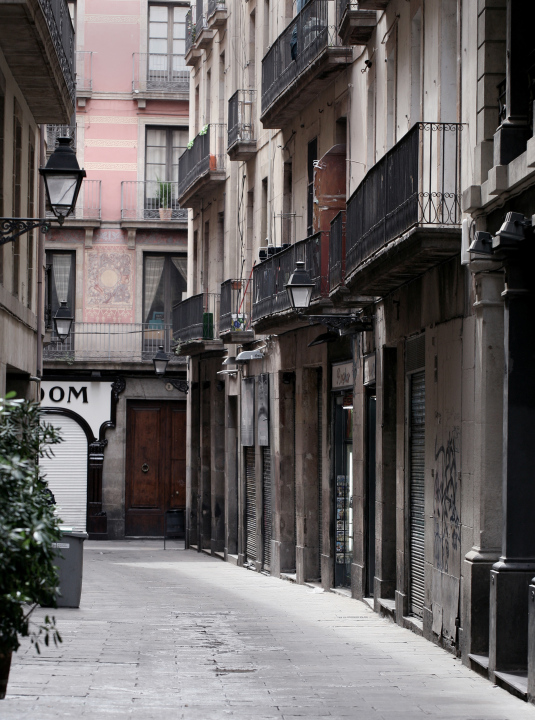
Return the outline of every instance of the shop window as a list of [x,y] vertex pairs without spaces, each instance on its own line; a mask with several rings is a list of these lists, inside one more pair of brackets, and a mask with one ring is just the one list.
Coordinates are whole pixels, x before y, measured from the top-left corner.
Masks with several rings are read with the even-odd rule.
[[172,307],[182,300],[182,293],[186,291],[187,265],[187,255],[157,254],[145,254],[144,258],[143,321],[150,329],[157,330],[172,322]]
[[65,252],[47,251],[46,256],[45,308],[45,320],[47,329],[53,329],[53,318],[59,308],[62,301],[66,301],[68,306],[74,317],[75,303],[75,252]]

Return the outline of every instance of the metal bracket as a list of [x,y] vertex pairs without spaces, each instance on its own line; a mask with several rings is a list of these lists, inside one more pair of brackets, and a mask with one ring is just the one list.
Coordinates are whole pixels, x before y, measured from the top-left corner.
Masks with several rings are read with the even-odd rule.
[[300,312],[301,319],[308,320],[310,325],[317,324],[322,324],[333,330],[342,330],[356,332],[364,332],[373,330],[372,318],[367,316],[351,315],[308,315]]
[[165,376],[162,378],[165,383],[169,383],[177,390],[186,394],[188,393],[189,388],[189,384],[187,380],[181,380]]
[[35,218],[0,218],[0,246],[13,241],[19,236],[39,227],[43,233],[47,233],[50,229],[51,225],[51,220],[47,219],[46,220]]

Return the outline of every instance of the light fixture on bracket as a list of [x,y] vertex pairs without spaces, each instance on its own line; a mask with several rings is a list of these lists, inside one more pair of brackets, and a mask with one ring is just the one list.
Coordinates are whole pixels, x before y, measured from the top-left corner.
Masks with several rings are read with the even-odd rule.
[[359,314],[335,314],[311,315],[304,313],[310,305],[315,284],[311,279],[303,261],[297,261],[296,268],[290,277],[285,287],[292,307],[303,320],[308,320],[311,325],[320,323],[335,331],[337,330],[342,334],[369,331],[373,330],[372,318]]
[[263,353],[259,350],[244,350],[237,355],[235,359],[235,364],[244,364],[252,360],[264,359]]
[[55,217],[46,219],[34,218],[0,218],[0,246],[13,241],[21,235],[39,227],[43,233],[48,232],[52,222],[57,222],[61,226],[65,220],[74,210],[83,179],[86,175],[85,170],[80,169],[75,153],[70,144],[72,138],[58,138],[58,145],[50,157],[45,167],[38,170],[43,178],[47,201],[50,208]]
[[166,371],[169,360],[167,353],[165,353],[163,345],[160,345],[156,354],[153,359],[155,374],[163,380],[166,384],[170,384],[176,389],[186,394],[188,393],[189,387],[188,381],[176,378],[165,376]]

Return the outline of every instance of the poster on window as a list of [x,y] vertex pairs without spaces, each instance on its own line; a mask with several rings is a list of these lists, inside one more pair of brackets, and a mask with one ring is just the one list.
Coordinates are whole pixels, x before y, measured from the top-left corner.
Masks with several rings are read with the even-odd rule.
[[266,447],[269,446],[269,373],[265,373],[258,376],[258,445]]
[[241,442],[242,446],[250,447],[254,445],[254,405],[255,383],[255,377],[242,379],[241,404]]

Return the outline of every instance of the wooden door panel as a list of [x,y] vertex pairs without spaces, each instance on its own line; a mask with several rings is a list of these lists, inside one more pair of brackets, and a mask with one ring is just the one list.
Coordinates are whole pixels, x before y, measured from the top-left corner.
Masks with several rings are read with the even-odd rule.
[[131,499],[130,508],[143,508],[162,509],[163,495],[160,478],[160,429],[162,418],[162,412],[160,408],[133,408],[133,418],[135,445],[129,449],[132,454]]
[[170,508],[185,508],[186,502],[186,414],[183,409],[171,408],[170,415],[170,441],[169,445],[170,463]]

